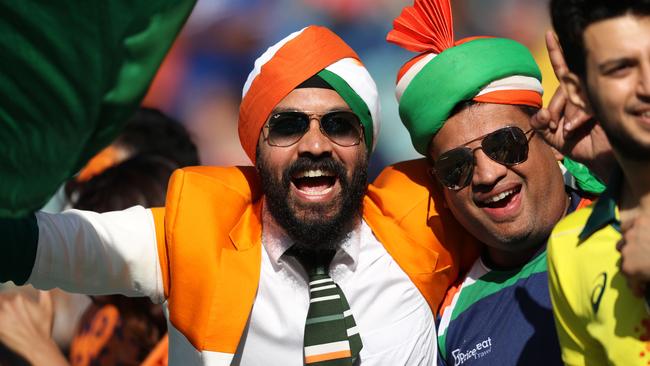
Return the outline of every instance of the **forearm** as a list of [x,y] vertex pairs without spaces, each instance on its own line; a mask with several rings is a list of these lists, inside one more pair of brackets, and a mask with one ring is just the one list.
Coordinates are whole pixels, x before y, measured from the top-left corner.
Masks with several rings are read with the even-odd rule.
[[60,288],[70,292],[84,293],[89,295],[118,294],[129,296],[147,296],[158,302],[162,301],[162,280],[158,258],[154,223],[150,212],[141,207],[134,207],[127,210],[100,214],[88,211],[71,210],[60,214],[37,213],[39,239],[34,268],[28,280],[35,287],[42,289]]
[[27,280],[32,270],[36,256],[38,239],[38,228],[36,219],[33,213],[28,216],[23,218],[0,218],[0,260],[0,282],[12,281],[18,285],[24,284]]
[[30,352],[19,352],[23,358],[24,358],[33,366],[69,366],[70,364],[56,344],[52,339],[35,339],[30,346]]

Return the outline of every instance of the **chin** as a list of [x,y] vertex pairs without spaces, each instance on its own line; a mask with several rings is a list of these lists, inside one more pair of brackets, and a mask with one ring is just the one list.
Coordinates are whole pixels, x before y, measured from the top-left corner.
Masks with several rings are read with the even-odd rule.
[[329,221],[340,215],[340,206],[338,203],[339,199],[332,202],[320,203],[295,203],[291,205],[291,211],[296,220],[308,223]]

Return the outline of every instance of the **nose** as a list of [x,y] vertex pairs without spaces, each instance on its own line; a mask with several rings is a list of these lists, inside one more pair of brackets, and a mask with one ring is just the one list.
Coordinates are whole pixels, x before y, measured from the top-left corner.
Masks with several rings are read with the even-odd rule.
[[332,153],[332,144],[328,137],[321,132],[319,121],[317,118],[311,118],[310,122],[309,129],[303,136],[298,143],[298,154],[303,155],[307,154],[315,156],[328,155]]
[[475,165],[472,180],[472,185],[475,187],[489,187],[494,185],[501,179],[506,176],[508,168],[506,166],[496,162],[488,157],[481,149],[475,150]]
[[650,98],[650,61],[646,61],[641,64],[640,71],[639,80],[637,88],[637,92],[640,97],[646,99],[646,100]]

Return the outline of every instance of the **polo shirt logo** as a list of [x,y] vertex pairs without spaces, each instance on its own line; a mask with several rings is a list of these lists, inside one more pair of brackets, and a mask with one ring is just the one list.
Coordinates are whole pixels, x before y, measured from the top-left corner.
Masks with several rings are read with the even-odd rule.
[[492,342],[490,336],[488,338],[475,344],[474,347],[466,351],[464,351],[459,348],[452,351],[452,355],[454,359],[454,366],[459,366],[470,360],[477,360],[485,356],[491,352]]
[[592,291],[591,295],[591,299],[592,307],[594,314],[597,314],[606,286],[607,282],[607,272],[603,272],[598,275],[594,282],[595,282],[595,286]]

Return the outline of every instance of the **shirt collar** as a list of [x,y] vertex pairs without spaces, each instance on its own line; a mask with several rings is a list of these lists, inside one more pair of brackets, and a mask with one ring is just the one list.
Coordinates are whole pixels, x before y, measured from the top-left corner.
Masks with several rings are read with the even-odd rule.
[[[262,242],[274,266],[278,266],[285,262],[286,256],[283,255],[290,249],[294,242],[288,235],[284,229],[278,224],[267,209],[267,205],[263,205],[262,222],[263,222],[262,237]],[[372,233],[365,223],[356,227],[342,243],[332,262],[351,262],[350,268],[354,270],[358,262],[361,242],[366,235],[368,230],[372,236]]]
[[582,231],[579,236],[579,240],[583,241],[605,226],[611,224],[616,230],[620,232],[620,221],[617,214],[617,206],[623,182],[623,175],[620,168],[616,168],[610,179],[606,189],[597,200],[591,213]]

